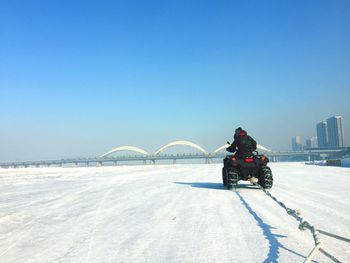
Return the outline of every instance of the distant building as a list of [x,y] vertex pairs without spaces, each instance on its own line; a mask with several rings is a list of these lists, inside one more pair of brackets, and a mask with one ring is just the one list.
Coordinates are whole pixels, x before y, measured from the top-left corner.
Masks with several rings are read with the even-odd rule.
[[319,147],[328,147],[328,133],[327,122],[323,121],[325,122],[321,122],[316,125],[317,135],[318,148]]
[[292,150],[295,151],[301,151],[302,149],[301,137],[299,136],[295,136],[297,137],[293,137],[291,141],[292,143]]
[[318,146],[318,144],[317,137],[312,137],[306,140],[306,149],[315,148],[319,147]]
[[342,116],[334,116],[327,119],[328,142],[328,147],[343,147],[344,145],[344,135],[343,124],[343,120]]

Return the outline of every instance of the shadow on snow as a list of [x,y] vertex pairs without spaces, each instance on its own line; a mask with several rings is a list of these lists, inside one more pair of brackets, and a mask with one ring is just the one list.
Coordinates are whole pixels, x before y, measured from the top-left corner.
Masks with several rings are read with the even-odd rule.
[[[204,182],[174,182],[175,184],[186,185],[196,188],[214,189],[219,190],[226,190],[227,188],[223,186],[223,184],[222,183]],[[261,189],[257,186],[255,186],[250,184],[246,184],[242,183],[244,184],[239,184],[234,188],[239,189],[245,189],[258,190]]]
[[263,262],[265,263],[274,262],[278,262],[279,254],[279,249],[281,248],[286,250],[296,255],[305,259],[306,257],[292,250],[287,248],[280,243],[278,239],[279,238],[284,238],[288,236],[280,235],[272,233],[271,229],[277,229],[267,224],[255,213],[251,207],[238,192],[235,192],[241,202],[248,211],[253,217],[256,221],[258,225],[262,230],[265,237],[268,241],[269,243],[269,251],[267,257]]
[[[248,211],[253,217],[257,223],[257,224],[262,230],[265,237],[269,243],[269,251],[267,257],[262,263],[278,262],[280,248],[281,248],[295,255],[305,259],[305,256],[294,251],[286,247],[279,242],[278,238],[284,238],[288,236],[285,236],[272,233],[271,229],[277,229],[267,224],[255,213],[251,207],[245,200],[239,192],[235,191],[236,194],[241,202]],[[174,182],[175,184],[191,186],[191,187],[218,190],[226,190],[222,183],[204,182]],[[236,185],[236,189],[240,189],[259,190],[259,187],[248,184],[242,184]]]
[[202,188],[211,189],[220,190],[224,190],[227,188],[224,188],[223,184],[219,183],[205,182],[174,182],[175,184],[186,185],[196,188]]

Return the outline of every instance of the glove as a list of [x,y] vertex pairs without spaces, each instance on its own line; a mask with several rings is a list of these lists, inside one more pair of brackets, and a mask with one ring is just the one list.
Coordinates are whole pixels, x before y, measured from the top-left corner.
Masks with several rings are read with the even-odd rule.
[[227,143],[227,144],[231,144],[228,140]]

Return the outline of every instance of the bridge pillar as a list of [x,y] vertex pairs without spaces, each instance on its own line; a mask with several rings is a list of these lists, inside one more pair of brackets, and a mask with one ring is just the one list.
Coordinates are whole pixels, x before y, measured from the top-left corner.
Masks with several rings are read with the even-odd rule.
[[173,159],[173,164],[176,164],[176,159]]
[[155,165],[155,159],[154,159],[152,160],[151,160],[153,165]]
[[146,165],[146,160],[143,160],[143,165]]
[[114,166],[117,166],[119,164],[117,163],[119,162],[115,161],[113,162]]
[[101,167],[102,165],[102,161],[98,161],[97,163],[97,167]]
[[211,164],[212,163],[212,159],[211,158],[207,158],[206,160],[206,164]]

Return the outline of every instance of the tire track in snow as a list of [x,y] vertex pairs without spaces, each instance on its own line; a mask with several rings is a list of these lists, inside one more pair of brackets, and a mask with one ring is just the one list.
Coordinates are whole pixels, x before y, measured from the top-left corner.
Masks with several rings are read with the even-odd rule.
[[87,256],[86,262],[88,263],[90,259],[90,255],[93,242],[93,241],[97,227],[98,222],[101,208],[104,205],[105,201],[109,195],[110,193],[113,189],[111,189],[106,192],[97,209],[96,212],[93,225],[94,225],[93,230],[91,234]]

